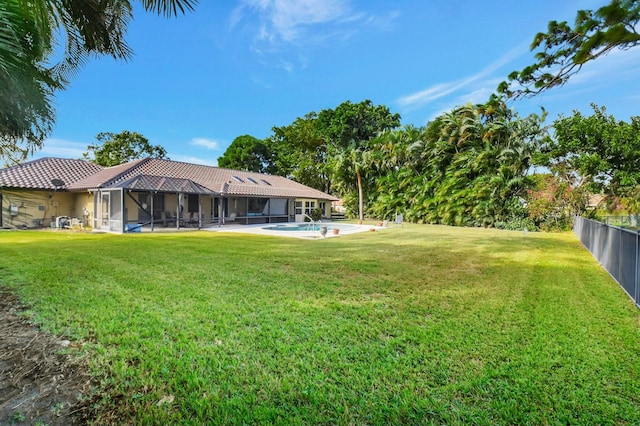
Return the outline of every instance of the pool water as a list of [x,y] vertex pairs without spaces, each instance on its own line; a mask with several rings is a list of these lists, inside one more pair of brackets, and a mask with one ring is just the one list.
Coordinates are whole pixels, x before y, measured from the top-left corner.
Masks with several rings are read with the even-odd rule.
[[262,227],[262,229],[272,231],[298,232],[307,231],[320,231],[320,227],[326,227],[329,232],[333,229],[348,230],[353,230],[359,227],[355,225],[342,224],[328,223],[296,223],[294,224],[283,224],[273,225]]

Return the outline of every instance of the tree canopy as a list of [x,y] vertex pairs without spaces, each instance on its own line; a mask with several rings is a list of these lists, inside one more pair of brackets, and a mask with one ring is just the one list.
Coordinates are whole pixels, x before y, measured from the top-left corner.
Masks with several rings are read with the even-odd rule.
[[499,84],[498,91],[512,97],[532,96],[550,88],[564,84],[588,62],[605,55],[615,49],[628,49],[640,44],[640,35],[638,31],[640,19],[640,0],[613,0],[608,4],[596,10],[579,10],[572,28],[566,21],[562,22],[553,21],[549,22],[547,32],[537,33],[531,45],[531,51],[538,49],[535,55],[536,62],[519,71],[512,72],[506,81]]
[[576,110],[571,117],[559,117],[554,123],[554,137],[548,139],[542,147],[543,161],[552,171],[570,181],[573,187],[584,186],[596,194],[602,191],[613,197],[620,197],[634,192],[640,185],[640,123],[640,117],[632,117],[630,122],[620,121],[611,115],[607,115],[605,108],[592,105],[593,115],[585,116]]
[[264,173],[269,173],[273,167],[271,165],[271,154],[266,144],[261,140],[249,135],[243,135],[235,138],[222,156],[218,158],[218,166],[227,168]]
[[535,181],[528,175],[548,129],[543,125],[546,113],[521,117],[497,97],[484,104],[459,106],[441,115],[424,127],[400,126],[400,115],[391,113],[386,106],[375,106],[369,101],[354,103],[347,101],[335,108],[306,114],[289,125],[273,128],[274,134],[265,140],[271,154],[273,173],[289,177],[342,198],[350,216],[360,217],[366,215],[382,219],[392,219],[396,213],[403,213],[409,221],[473,226],[528,227],[533,230],[537,225],[528,216],[525,204],[528,189],[535,187]]
[[526,215],[521,200],[529,184],[528,173],[532,159],[547,129],[541,125],[545,117],[532,114],[522,119],[501,101],[493,100],[485,104],[460,106],[438,117],[423,128],[410,127],[383,135],[376,143],[376,151],[393,153],[391,157],[400,159],[381,164],[376,181],[375,199],[371,203],[371,212],[379,218],[392,218],[397,212],[403,212],[409,221],[471,226],[504,226],[508,223],[516,223],[519,228]]
[[103,132],[98,134],[96,138],[99,143],[87,146],[88,151],[83,154],[83,157],[105,167],[109,167],[146,157],[166,159],[167,152],[161,145],[151,145],[146,137],[137,132],[123,131],[119,133]]
[[273,167],[272,172],[292,179],[311,187],[328,193],[332,191],[332,183],[327,162],[327,141],[322,132],[315,112],[310,112],[303,117],[299,117],[290,125],[272,128],[274,134],[266,140],[272,155]]
[[391,113],[389,109],[383,105],[375,106],[369,99],[356,104],[346,101],[334,109],[323,110],[318,115],[320,130],[328,142],[330,158],[333,162],[333,176],[337,184],[345,190],[355,182],[358,193],[358,210],[360,219],[364,219],[364,192],[363,175],[369,167],[371,158],[369,142],[384,131],[400,127],[400,115]]
[[[0,109],[0,156],[20,161],[28,154],[41,147],[44,140],[51,132],[56,114],[51,103],[55,92],[65,88],[78,69],[93,55],[107,55],[117,59],[131,59],[132,52],[124,39],[128,25],[132,18],[132,0],[9,0],[0,2],[0,96],[3,100]],[[198,0],[138,0],[147,11],[170,16],[193,9]]]
[[323,110],[318,114],[318,118],[322,132],[333,145],[339,147],[353,147],[358,148],[385,130],[396,128],[400,126],[400,115],[391,113],[387,106],[382,105],[374,106],[371,100],[366,100],[359,103],[344,102],[334,109]]
[[[572,117],[560,116],[553,124],[553,133],[545,124],[546,112],[521,116],[507,105],[504,99],[493,97],[485,103],[462,105],[440,115],[423,127],[399,126],[400,117],[383,106],[374,106],[370,100],[355,104],[348,101],[335,108],[306,114],[289,125],[273,128],[273,135],[263,141],[247,136],[239,137],[232,145],[251,147],[265,145],[269,155],[270,173],[282,175],[341,197],[350,216],[392,219],[398,212],[411,222],[469,226],[490,226],[511,229],[567,229],[575,215],[585,211],[589,194],[604,191],[629,211],[640,212],[640,127],[640,117],[632,117],[630,122],[620,121],[606,114],[606,109],[593,106],[594,114],[586,117],[576,111]],[[220,164],[228,167],[248,169],[244,165],[252,163],[250,154],[241,164]],[[534,166],[545,166],[545,174],[532,173]]]

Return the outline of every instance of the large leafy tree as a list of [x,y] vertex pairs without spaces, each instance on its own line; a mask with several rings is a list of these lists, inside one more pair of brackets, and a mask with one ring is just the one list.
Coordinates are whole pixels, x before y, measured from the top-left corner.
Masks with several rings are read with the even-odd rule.
[[386,130],[394,129],[400,126],[400,115],[391,113],[387,107],[382,105],[376,106],[369,99],[356,104],[346,101],[334,109],[323,110],[318,115],[318,121],[329,147],[329,154],[332,158],[333,170],[337,185],[341,185],[343,194],[349,186],[354,184],[357,189],[358,197],[358,215],[361,221],[364,217],[364,192],[363,188],[366,170],[370,168],[373,157],[371,153],[371,141],[380,134]]
[[272,170],[271,161],[271,153],[265,142],[249,135],[243,135],[235,138],[234,140],[226,150],[222,156],[218,158],[218,165],[222,167],[255,172],[268,173]]
[[136,132],[123,131],[119,133],[104,132],[100,133],[96,136],[98,143],[87,146],[88,151],[83,154],[84,158],[88,159],[99,165],[106,167],[114,166],[145,157],[160,158],[167,158],[167,152],[161,145],[151,145],[146,137]]
[[603,191],[612,198],[633,196],[640,185],[640,117],[632,117],[630,122],[620,121],[611,115],[607,115],[605,108],[592,105],[593,115],[585,116],[576,110],[571,117],[560,117],[554,123],[554,137],[548,139],[542,148],[543,153],[542,158],[546,166],[574,187],[584,187],[595,192]]
[[531,96],[553,87],[563,84],[583,67],[586,63],[602,56],[615,49],[628,49],[640,44],[640,35],[638,31],[640,20],[640,0],[613,0],[608,4],[596,10],[579,10],[572,28],[567,22],[549,21],[547,32],[536,34],[530,50],[537,50],[535,56],[536,62],[519,71],[515,71],[509,75],[509,82],[502,82],[497,90],[511,97]]
[[528,213],[532,221],[542,230],[569,229],[574,217],[585,212],[588,199],[588,192],[584,186],[573,186],[571,182],[556,174],[545,173],[532,176],[532,184],[526,195]]
[[311,187],[329,193],[332,185],[327,159],[327,144],[320,127],[320,123],[315,112],[311,112],[302,117],[298,117],[294,122],[287,126],[273,127],[273,135],[266,141],[273,155],[273,168],[272,172],[284,176]]
[[[132,52],[125,40],[126,31],[132,16],[132,1],[126,0],[5,0],[0,3],[0,94],[2,101],[0,108],[0,156],[18,160],[42,146],[44,139],[50,134],[55,117],[52,101],[55,92],[65,87],[80,67],[93,55],[107,55],[119,59],[130,59]],[[172,16],[192,9],[198,0],[138,0],[147,11]]]

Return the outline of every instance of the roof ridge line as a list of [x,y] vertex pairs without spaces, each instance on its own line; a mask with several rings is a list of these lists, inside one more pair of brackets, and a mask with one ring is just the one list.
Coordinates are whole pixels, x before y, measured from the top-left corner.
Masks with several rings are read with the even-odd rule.
[[130,163],[130,166],[125,168],[118,174],[114,176],[105,182],[103,182],[102,187],[107,187],[111,185],[111,184],[119,179],[125,174],[129,172],[136,167],[147,162],[153,158],[150,157],[146,157],[139,160],[135,160],[130,162],[117,165],[111,167],[117,167],[125,165]]

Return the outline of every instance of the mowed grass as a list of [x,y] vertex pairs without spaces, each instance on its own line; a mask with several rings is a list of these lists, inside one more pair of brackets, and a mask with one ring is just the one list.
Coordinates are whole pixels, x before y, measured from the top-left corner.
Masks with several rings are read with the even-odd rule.
[[640,424],[640,316],[632,302],[571,234],[528,233],[432,226],[407,225],[376,232],[313,241],[282,238],[202,232],[171,234],[116,235],[42,232],[0,232],[0,284],[14,289],[31,306],[36,319],[52,331],[82,341],[99,387],[95,408],[98,423],[153,424]]

